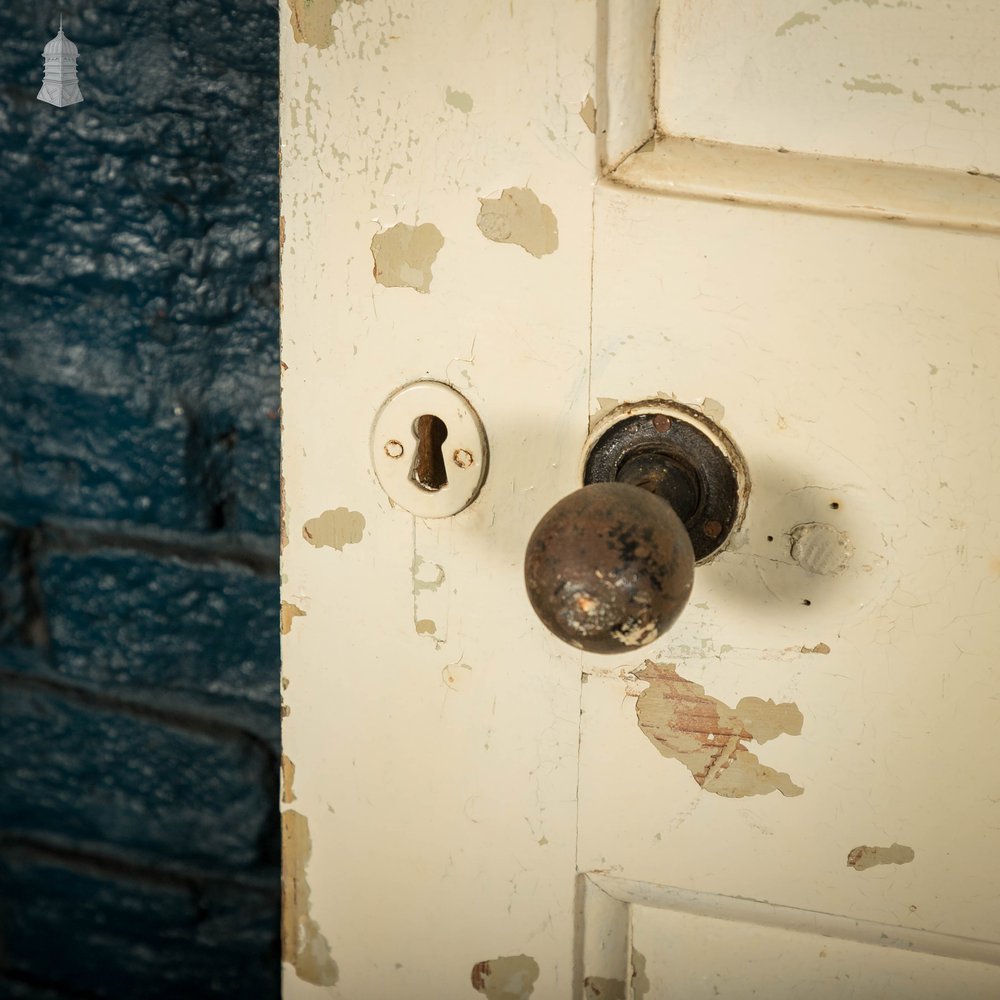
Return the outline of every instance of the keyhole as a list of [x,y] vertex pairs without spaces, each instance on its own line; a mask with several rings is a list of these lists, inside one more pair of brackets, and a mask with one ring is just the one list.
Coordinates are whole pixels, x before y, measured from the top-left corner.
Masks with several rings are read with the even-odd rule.
[[413,430],[417,440],[416,452],[409,477],[420,487],[429,492],[439,491],[448,485],[447,471],[443,451],[443,445],[448,435],[447,425],[438,417],[431,414],[424,414],[414,421]]

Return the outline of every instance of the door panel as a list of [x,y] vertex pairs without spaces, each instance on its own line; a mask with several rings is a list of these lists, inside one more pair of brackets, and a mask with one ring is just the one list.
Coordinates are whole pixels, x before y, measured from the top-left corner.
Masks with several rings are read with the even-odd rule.
[[[1000,841],[1000,810],[992,767],[977,777],[967,771],[1000,719],[993,674],[1000,640],[994,617],[1000,590],[1000,532],[989,513],[995,496],[992,430],[1000,407],[997,327],[1000,257],[994,237],[645,195],[602,185],[597,194],[592,403],[667,393],[717,415],[746,455],[752,484],[746,522],[723,554],[697,571],[689,609],[669,634],[627,663],[588,659],[581,747],[580,865],[633,878],[979,937],[992,937],[1000,919],[997,897],[980,889]],[[764,764],[789,776],[805,793],[787,797],[749,779],[745,798],[707,794],[683,763],[662,755],[638,724],[636,702],[623,694],[666,683],[639,673],[645,660],[676,664],[676,673],[732,708],[748,696],[797,706],[802,732],[747,745]],[[846,864],[853,848],[895,843],[913,848],[913,862],[861,871]],[[826,564],[795,545],[801,526],[842,549]]]
[[[654,3],[630,0],[615,5],[470,2],[445,15],[420,5],[286,0],[282,32],[284,475],[283,610],[285,886],[285,994],[290,997],[548,997],[692,995],[721,983],[736,997],[773,989],[869,973],[884,995],[908,996],[915,980],[933,997],[937,982],[994,983],[999,913],[992,862],[1000,846],[1000,798],[989,742],[1000,720],[996,681],[1000,532],[993,516],[1000,370],[997,342],[1000,201],[988,176],[853,161],[817,158],[661,137],[638,152],[652,128]],[[676,628],[629,656],[586,656],[552,638],[535,618],[523,590],[523,546],[544,511],[579,485],[580,456],[592,422],[618,404],[661,395],[697,408],[725,428],[745,455],[752,479],[745,521],[722,553],[696,570],[694,595]],[[478,499],[452,518],[415,518],[384,493],[372,468],[372,428],[384,400],[403,384],[435,378],[459,389],[479,415],[489,444],[489,471]],[[705,979],[705,958],[717,944],[721,979]],[[738,970],[752,954],[761,978],[739,981]]]

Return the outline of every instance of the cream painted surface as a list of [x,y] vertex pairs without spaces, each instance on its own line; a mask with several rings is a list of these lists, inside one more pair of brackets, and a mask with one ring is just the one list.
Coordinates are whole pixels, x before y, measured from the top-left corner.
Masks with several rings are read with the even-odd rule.
[[[469,3],[457,7],[287,0],[282,12],[284,547],[284,676],[287,831],[285,996],[364,999],[501,996],[508,983],[514,997],[665,996],[667,974],[732,995],[843,973],[867,997],[864,975],[887,977],[881,995],[912,996],[906,982],[957,978],[972,996],[990,996],[998,960],[1000,803],[990,740],[1000,723],[994,668],[999,652],[1000,551],[994,445],[1000,414],[1000,244],[992,234],[990,181],[964,173],[967,150],[982,146],[981,120],[956,113],[955,135],[933,134],[941,158],[914,157],[915,226],[889,222],[897,167],[852,163],[845,154],[867,155],[871,116],[854,100],[839,110],[838,129],[861,138],[830,149],[851,197],[801,204],[759,162],[756,188],[721,170],[705,188],[695,159],[679,189],[666,161],[651,172],[631,155],[612,179],[597,180],[597,163],[613,164],[648,135],[652,96],[618,78],[625,53],[652,60],[648,3]],[[752,487],[746,522],[726,552],[696,572],[694,597],[675,631],[630,659],[582,656],[543,632],[523,592],[521,561],[526,538],[547,507],[574,488],[590,417],[616,403],[661,394],[701,407],[729,431],[749,462]],[[490,470],[480,496],[456,517],[425,521],[391,505],[371,469],[368,438],[381,403],[400,385],[423,377],[451,382],[475,407],[490,443]],[[646,659],[672,668],[715,703],[796,717],[747,747],[803,793],[723,796],[704,790],[683,762],[660,753],[636,718]],[[498,218],[480,226],[483,209],[526,187],[555,218],[558,243],[507,242]],[[375,279],[374,236],[413,233],[430,223],[444,242],[391,238],[391,288]],[[760,143],[783,114],[790,148],[807,149],[794,108],[775,110],[746,110]],[[815,66],[833,56],[817,21],[801,21],[777,40],[812,30]],[[823,10],[863,29],[875,5],[847,2]],[[721,980],[703,981],[710,939],[728,950]],[[927,81],[952,78],[945,44],[940,75],[919,56]],[[589,95],[597,104],[596,138],[579,112]],[[302,533],[328,516],[330,543]],[[780,153],[789,177],[809,158]],[[884,136],[896,119],[874,111]]]
[[[285,501],[284,599],[306,612],[284,638],[285,754],[295,763],[295,811],[307,817],[313,850],[305,872],[310,910],[338,967],[336,984],[308,984],[286,962],[286,997],[473,998],[472,969],[480,961],[525,954],[539,963],[535,996],[569,996],[572,973],[579,682],[577,655],[543,639],[523,591],[521,559],[526,536],[547,507],[574,486],[578,459],[575,434],[586,427],[594,138],[578,112],[594,85],[595,27],[592,5],[473,2],[438,8],[417,2],[332,4],[333,42],[322,50],[294,40],[283,0],[282,31],[284,471]],[[491,446],[490,472],[477,501],[454,518],[424,521],[392,506],[370,468],[369,437],[376,412],[391,391],[417,377],[451,381],[478,410]],[[530,188],[558,222],[558,250],[538,259],[518,245],[491,242],[476,226],[482,202],[512,188]],[[433,261],[428,293],[375,283],[371,239],[399,223],[432,223],[445,240]],[[365,516],[364,537],[355,545],[315,548],[301,534],[305,521],[342,506]]]
[[1000,172],[1000,72],[996,57],[1000,42],[1000,11],[992,0],[953,0],[949,3],[896,0],[666,0],[661,4],[657,45],[657,122],[663,133],[720,140],[730,143],[992,173]]

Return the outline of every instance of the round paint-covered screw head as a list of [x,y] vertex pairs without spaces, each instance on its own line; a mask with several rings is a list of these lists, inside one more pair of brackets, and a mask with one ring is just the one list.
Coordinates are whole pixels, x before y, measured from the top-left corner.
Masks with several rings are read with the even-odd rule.
[[529,600],[544,625],[561,640],[588,652],[621,654],[653,642],[671,627],[687,603],[693,585],[694,555],[687,529],[667,501],[641,488],[623,483],[598,483],[581,488],[558,502],[541,520],[526,545],[525,578]]

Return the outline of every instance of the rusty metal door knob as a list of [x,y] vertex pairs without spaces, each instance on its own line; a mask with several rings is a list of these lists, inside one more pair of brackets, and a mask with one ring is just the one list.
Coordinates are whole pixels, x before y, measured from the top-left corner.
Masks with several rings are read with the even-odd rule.
[[527,546],[525,576],[530,602],[546,628],[565,641],[589,652],[614,653],[648,644],[668,629],[684,608],[693,585],[694,553],[685,526],[668,502],[642,488],[624,483],[602,483],[585,486],[559,501],[539,522]]
[[686,605],[693,586],[694,566],[719,550],[741,518],[748,485],[741,456],[722,431],[702,416],[680,405],[653,401],[622,408],[595,437],[584,466],[585,485],[556,503],[541,519],[527,544],[524,575],[530,603],[543,624],[560,639],[587,652],[622,653],[653,642],[671,627]]

